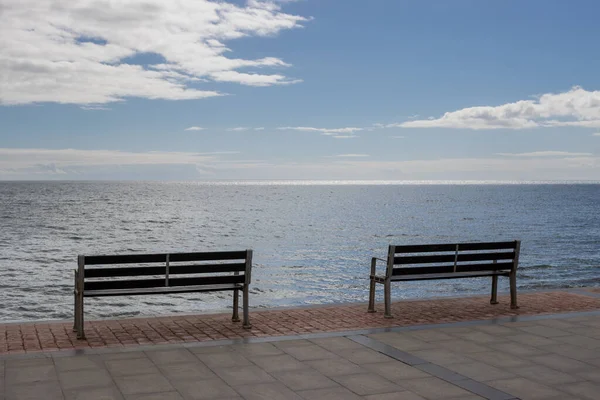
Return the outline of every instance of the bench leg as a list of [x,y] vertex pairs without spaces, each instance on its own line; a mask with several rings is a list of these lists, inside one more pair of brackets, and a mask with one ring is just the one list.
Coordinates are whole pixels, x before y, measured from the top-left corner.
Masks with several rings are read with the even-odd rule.
[[84,324],[84,310],[83,297],[83,293],[79,292],[77,295],[77,314],[76,312],[77,318],[77,339],[81,340],[85,339]]
[[240,320],[238,311],[239,307],[239,290],[235,289],[233,293],[233,309],[232,322],[239,322]]
[[498,304],[497,297],[497,291],[498,277],[499,276],[496,275],[492,276],[492,288],[490,304],[494,305]]
[[78,323],[78,308],[77,293],[78,292],[74,291],[74,318],[73,331],[75,332],[77,331]]
[[368,313],[372,313],[376,312],[375,307],[375,293],[376,283],[374,279],[374,278],[376,271],[376,260],[374,257],[371,262],[371,272],[370,279],[369,294],[369,298]]
[[389,279],[385,281],[384,287],[384,291],[385,311],[384,318],[393,318],[392,314],[391,313],[391,282]]
[[252,326],[249,321],[249,313],[248,309],[249,305],[249,292],[248,294],[249,289],[248,285],[244,285],[243,292],[243,328],[246,329],[250,329]]
[[516,276],[516,271],[512,271],[509,276],[510,280],[510,289],[511,305],[511,309],[518,309],[517,298]]

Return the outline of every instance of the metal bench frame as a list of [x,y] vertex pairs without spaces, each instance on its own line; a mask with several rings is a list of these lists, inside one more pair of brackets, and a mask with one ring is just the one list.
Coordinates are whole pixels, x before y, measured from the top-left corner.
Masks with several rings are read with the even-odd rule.
[[[371,265],[368,312],[375,313],[375,293],[376,283],[384,284],[385,318],[393,318],[391,311],[391,282],[398,281],[406,281],[484,277],[492,276],[492,284],[490,304],[498,304],[497,297],[497,286],[498,276],[509,276],[510,286],[511,309],[517,309],[516,275],[518,264],[520,248],[520,240],[508,242],[467,243],[389,246],[387,260],[372,257]],[[386,270],[384,275],[377,275],[376,270],[378,260],[386,263]],[[411,264],[438,264],[416,267],[400,267]],[[433,252],[446,254],[428,255],[413,255],[417,253],[431,253]],[[480,250],[486,251],[482,253],[473,253]]]
[[[84,297],[117,296],[184,293],[219,291],[233,291],[233,309],[232,322],[239,322],[239,290],[243,292],[243,327],[247,329],[251,328],[248,309],[249,286],[251,282],[252,250],[239,251],[188,253],[112,255],[92,256],[78,255],[78,268],[74,270],[75,274],[74,303],[74,323],[73,330],[77,332],[77,339],[85,339],[84,324]],[[86,268],[86,266],[111,265],[116,264],[155,264],[148,266],[126,266],[103,268]],[[193,262],[216,262],[209,264],[174,265],[171,263]],[[119,277],[140,277],[140,276],[161,278],[141,279],[109,279]],[[105,278],[102,280],[92,280],[88,278]],[[236,259],[244,262],[232,263]],[[188,275],[182,278],[177,275]],[[207,272],[212,276],[206,276]]]

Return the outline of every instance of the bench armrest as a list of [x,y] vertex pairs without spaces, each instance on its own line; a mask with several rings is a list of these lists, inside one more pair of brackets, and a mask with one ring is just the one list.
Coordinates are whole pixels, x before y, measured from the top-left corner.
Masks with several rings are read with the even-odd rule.
[[387,264],[387,260],[381,259],[382,258],[373,257],[371,261],[371,272],[370,276],[373,277],[376,275],[376,271],[377,261],[381,261]]

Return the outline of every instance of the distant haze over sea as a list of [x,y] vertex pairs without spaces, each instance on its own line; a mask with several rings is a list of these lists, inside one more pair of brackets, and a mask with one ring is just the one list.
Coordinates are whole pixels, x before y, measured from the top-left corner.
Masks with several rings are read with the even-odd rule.
[[[251,299],[251,307],[266,307],[362,301],[367,299],[370,256],[385,257],[388,244],[408,244],[521,239],[522,247],[518,284],[521,289],[600,286],[600,182],[436,181],[207,181],[203,182],[75,181],[0,181],[0,321],[72,318],[73,271],[77,254],[199,251],[254,248],[254,266]],[[222,311],[231,305],[228,293],[99,298],[86,302],[86,313],[90,318]],[[394,285],[393,299],[407,299],[489,293],[489,279],[413,282]],[[500,279],[501,291],[507,288],[506,280]]]

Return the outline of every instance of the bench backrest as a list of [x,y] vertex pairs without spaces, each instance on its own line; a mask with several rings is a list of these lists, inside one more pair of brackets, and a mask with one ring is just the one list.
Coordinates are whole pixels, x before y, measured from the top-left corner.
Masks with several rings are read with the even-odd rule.
[[[128,289],[139,289],[159,287],[188,286],[230,284],[249,284],[251,279],[252,249],[243,251],[147,254],[78,256],[78,265],[77,274],[79,287],[83,286],[83,290]],[[111,265],[122,264],[116,267]],[[129,279],[135,277],[139,279]]]
[[460,272],[491,271],[506,270],[515,271],[518,264],[520,241],[499,242],[464,243],[444,244],[412,245],[388,246],[387,276],[398,275],[427,274],[434,274]]

